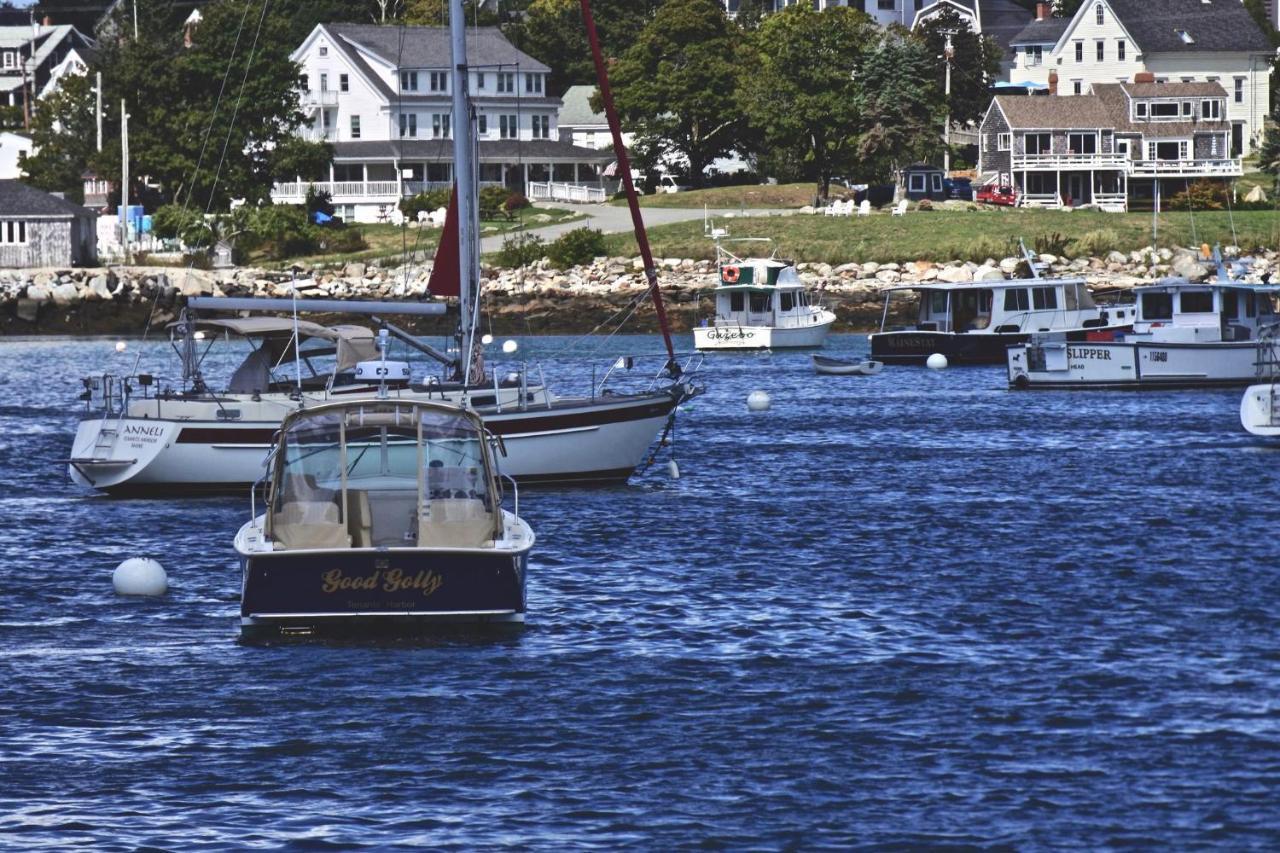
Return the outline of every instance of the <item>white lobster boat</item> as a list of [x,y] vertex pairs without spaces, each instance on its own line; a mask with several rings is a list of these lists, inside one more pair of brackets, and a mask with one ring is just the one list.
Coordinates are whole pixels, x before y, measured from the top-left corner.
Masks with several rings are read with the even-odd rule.
[[[1248,282],[1231,276],[1219,259],[1219,278],[1199,284],[1175,278],[1137,289],[1138,310],[1133,329],[1118,340],[1075,342],[1050,335],[1007,349],[1008,380],[1017,389],[1129,389],[1245,386],[1258,381],[1260,361],[1259,336],[1276,322],[1274,298],[1280,286]],[[1247,272],[1247,264],[1235,268],[1238,276]]]
[[1258,379],[1264,380],[1248,387],[1245,391],[1240,403],[1240,417],[1242,425],[1249,434],[1268,439],[1280,438],[1280,324],[1263,333],[1259,341]]
[[[824,308],[810,295],[792,263],[772,257],[743,259],[732,254],[717,241],[718,285],[714,291],[715,315],[713,319],[694,329],[695,348],[699,350],[744,350],[822,347],[835,320],[834,313]],[[759,242],[751,238],[743,238],[743,242]]]

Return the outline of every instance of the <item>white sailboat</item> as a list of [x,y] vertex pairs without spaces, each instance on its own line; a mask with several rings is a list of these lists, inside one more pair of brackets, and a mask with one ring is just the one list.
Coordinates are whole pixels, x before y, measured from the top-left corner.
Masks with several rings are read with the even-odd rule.
[[[443,313],[443,303],[403,304],[192,298],[180,329],[184,374],[181,388],[154,394],[150,377],[98,375],[85,379],[89,410],[79,426],[68,463],[69,476],[81,485],[116,493],[238,489],[259,479],[264,456],[285,415],[297,409],[384,391],[399,400],[449,401],[471,407],[482,417],[486,428],[501,439],[505,455],[499,461],[502,472],[523,481],[547,483],[624,483],[642,462],[653,441],[671,429],[679,404],[700,390],[691,382],[691,360],[681,365],[676,358],[637,204],[632,211],[668,356],[663,369],[638,391],[615,393],[603,383],[578,397],[559,396],[527,381],[522,373],[512,382],[486,372],[477,342],[479,282],[477,178],[473,152],[474,125],[466,84],[453,89],[456,134],[453,143],[458,188],[429,288],[435,295],[457,295],[459,307],[455,357],[440,353],[383,323],[401,341],[446,364],[448,375],[440,382],[414,383],[399,362],[392,365],[399,376],[377,375],[377,365],[368,365],[376,381],[346,371],[360,366],[359,341],[369,337],[335,328],[328,333],[338,352],[333,373],[301,379],[302,338],[326,335],[298,321],[273,321],[275,367],[292,360],[296,382],[245,388],[236,383],[265,365],[245,363],[221,390],[213,390],[201,371],[197,340],[207,311],[296,308],[349,313]],[[620,160],[625,160],[610,96],[608,106]],[[602,89],[609,92],[602,61],[597,63]],[[243,332],[247,329],[222,321],[222,329]]]

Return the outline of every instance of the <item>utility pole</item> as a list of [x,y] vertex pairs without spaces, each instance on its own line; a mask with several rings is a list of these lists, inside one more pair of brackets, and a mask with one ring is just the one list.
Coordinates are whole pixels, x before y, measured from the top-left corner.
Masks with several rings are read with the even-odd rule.
[[120,221],[122,252],[127,263],[129,255],[128,243],[129,172],[128,121],[130,116],[127,112],[126,102],[122,99],[121,106],[122,175]]
[[133,0],[133,26],[135,43],[138,39],[139,35],[137,5],[137,0]]
[[946,121],[944,128],[944,173],[946,177],[950,177],[951,165],[950,138],[951,115],[950,108],[952,61],[954,56],[954,50],[951,32],[947,32],[944,53],[946,63],[945,78],[945,94],[947,110]]
[[103,117],[102,100],[103,96],[102,77],[101,72],[96,72],[95,94],[96,98],[96,150],[100,153],[103,147]]

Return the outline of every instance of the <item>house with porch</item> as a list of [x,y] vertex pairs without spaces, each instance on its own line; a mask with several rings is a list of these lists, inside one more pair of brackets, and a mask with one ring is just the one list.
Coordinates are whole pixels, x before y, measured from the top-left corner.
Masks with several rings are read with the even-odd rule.
[[70,25],[31,24],[18,26],[0,26],[0,106],[18,107],[27,121],[34,112],[36,101],[47,96],[57,88],[58,82],[65,74],[84,74],[92,53],[95,43]]
[[[291,56],[301,66],[306,87],[300,101],[309,121],[299,132],[307,138],[331,142],[335,153],[326,178],[316,182],[289,177],[276,183],[271,193],[274,202],[301,204],[311,185],[330,194],[338,215],[349,221],[384,221],[402,198],[452,184],[452,107],[449,33],[446,27],[405,27],[353,24],[319,24]],[[547,92],[548,67],[515,48],[496,27],[468,30],[469,90],[474,108],[480,182],[530,194],[533,185],[556,182],[586,189],[599,188],[602,168],[613,160],[613,155],[561,141],[555,124],[562,101]]]
[[1160,200],[1185,189],[1189,183],[1203,179],[1229,180],[1243,174],[1242,158],[1231,155],[1231,124],[1227,117],[1228,92],[1218,83],[1155,83],[1147,73],[1132,83],[1097,83],[1090,94],[1067,98],[1041,95],[995,96],[980,127],[979,170],[982,182],[1015,187],[1020,205],[1050,207],[1093,205],[1108,210],[1124,211],[1136,199],[1149,199],[1158,209]]
[[1036,18],[1010,41],[1015,61],[1008,81],[1048,86],[1051,73],[1057,76],[1056,94],[1063,96],[1090,95],[1096,85],[1122,83],[1148,73],[1156,83],[1218,83],[1228,94],[1225,117],[1230,126],[1232,154],[1249,154],[1259,143],[1270,106],[1271,42],[1239,0],[1087,0],[1070,19],[1053,18],[1048,3],[1038,3]]

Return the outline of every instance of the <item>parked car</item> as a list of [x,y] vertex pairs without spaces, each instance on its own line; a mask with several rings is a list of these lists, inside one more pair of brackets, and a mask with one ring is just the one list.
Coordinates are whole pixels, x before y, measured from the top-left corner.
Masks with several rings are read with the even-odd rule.
[[973,200],[973,192],[972,183],[969,178],[959,177],[954,178],[944,178],[943,183],[943,187],[945,194],[948,199],[958,199],[968,201]]
[[975,200],[981,203],[1006,206],[1016,206],[1017,200],[1017,194],[1015,188],[1008,186],[1000,186],[992,184],[981,187],[976,193]]
[[654,192],[661,193],[675,193],[689,190],[691,186],[679,184],[673,176],[669,174],[663,174],[659,178]]

